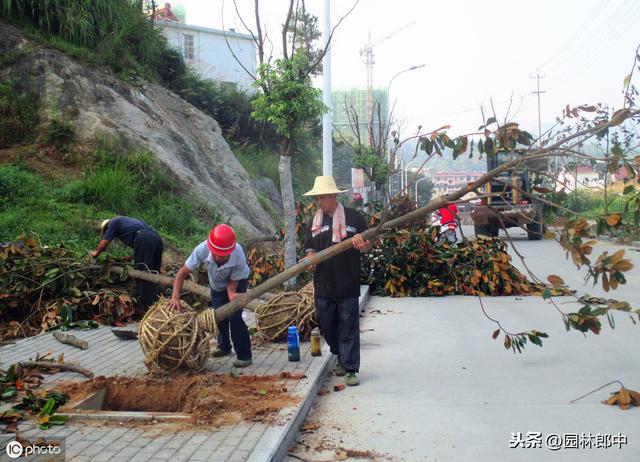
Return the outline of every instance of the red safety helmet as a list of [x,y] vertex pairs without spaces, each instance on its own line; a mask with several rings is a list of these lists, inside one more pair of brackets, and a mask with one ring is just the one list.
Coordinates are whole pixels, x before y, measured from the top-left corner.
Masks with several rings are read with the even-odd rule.
[[218,256],[226,256],[232,253],[236,246],[236,236],[234,231],[228,224],[221,224],[216,226],[211,231],[207,243],[212,254]]

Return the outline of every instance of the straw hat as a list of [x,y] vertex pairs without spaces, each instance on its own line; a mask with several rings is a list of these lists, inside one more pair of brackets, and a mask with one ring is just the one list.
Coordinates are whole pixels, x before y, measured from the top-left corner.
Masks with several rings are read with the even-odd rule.
[[100,223],[99,232],[101,236],[106,232],[106,228],[110,220],[111,219],[105,219]]
[[328,194],[334,194],[343,193],[349,190],[340,190],[336,185],[334,178],[331,176],[317,176],[315,180],[313,188],[309,191],[303,194],[305,196],[314,196]]

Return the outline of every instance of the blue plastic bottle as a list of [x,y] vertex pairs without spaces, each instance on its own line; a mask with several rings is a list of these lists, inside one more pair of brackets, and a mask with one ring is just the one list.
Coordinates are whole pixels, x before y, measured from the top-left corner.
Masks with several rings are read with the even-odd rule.
[[300,361],[300,346],[299,339],[298,330],[296,326],[289,326],[288,329],[287,339],[288,351],[288,361]]

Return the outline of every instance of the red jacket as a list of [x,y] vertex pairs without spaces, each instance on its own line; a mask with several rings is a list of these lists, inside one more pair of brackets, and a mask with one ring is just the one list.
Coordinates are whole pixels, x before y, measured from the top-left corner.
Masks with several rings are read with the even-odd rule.
[[441,224],[443,225],[455,221],[455,216],[457,215],[458,211],[457,205],[453,203],[445,207],[439,208],[438,210],[441,216]]

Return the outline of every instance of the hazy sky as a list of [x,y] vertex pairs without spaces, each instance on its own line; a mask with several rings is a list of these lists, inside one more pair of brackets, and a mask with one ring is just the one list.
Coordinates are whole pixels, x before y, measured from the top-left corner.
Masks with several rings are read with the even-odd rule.
[[[540,70],[543,94],[541,98],[543,125],[552,123],[566,104],[575,105],[603,102],[616,107],[622,106],[622,86],[624,78],[631,70],[634,53],[640,42],[640,4],[635,0],[451,0],[445,2],[424,0],[362,0],[336,32],[332,49],[332,84],[335,89],[366,87],[366,70],[358,51],[366,44],[369,32],[373,43],[393,33],[391,38],[379,42],[374,48],[375,63],[373,74],[374,86],[385,88],[397,72],[415,65],[426,64],[425,68],[404,73],[393,80],[390,90],[391,100],[396,102],[395,115],[405,121],[407,134],[420,124],[428,130],[450,123],[454,134],[470,133],[480,125],[480,104],[490,111],[489,100],[493,98],[499,119],[504,118],[509,100],[513,95],[511,117],[533,133],[537,133],[537,99],[531,92],[535,90],[536,80],[529,77]],[[174,0],[186,7],[188,23],[217,28],[222,26],[222,0]],[[263,0],[260,8],[274,42],[279,43],[278,29],[283,20],[287,0]],[[224,26],[243,31],[230,0],[225,1]],[[333,24],[353,5],[353,0],[331,0]],[[236,0],[249,25],[255,24],[252,14],[253,0]],[[324,0],[306,0],[307,7],[322,20]]]

